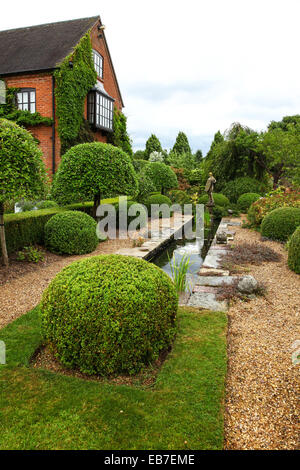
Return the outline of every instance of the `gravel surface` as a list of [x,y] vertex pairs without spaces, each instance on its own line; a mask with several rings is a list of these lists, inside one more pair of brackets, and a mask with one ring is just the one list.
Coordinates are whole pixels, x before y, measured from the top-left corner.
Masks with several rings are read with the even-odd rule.
[[300,449],[300,443],[300,366],[292,363],[293,342],[300,339],[300,276],[289,270],[287,266],[287,253],[283,245],[276,242],[262,242],[259,233],[237,227],[234,243],[247,242],[263,243],[283,255],[280,262],[270,262],[257,266],[250,266],[248,274],[265,283],[267,288],[266,297],[259,297],[247,303],[239,300],[229,309],[228,350],[228,370],[226,396],[225,431],[225,449]]
[[[132,246],[132,240],[128,239],[118,240],[110,240],[100,243],[94,252],[86,255],[74,256],[57,256],[59,255],[46,256],[46,262],[37,265],[31,262],[27,267],[25,266],[14,273],[9,272],[17,262],[12,264],[6,277],[8,279],[0,287],[0,328],[1,328],[36,306],[40,302],[43,291],[58,272],[66,266],[73,262],[86,257],[101,254],[108,254],[116,252],[118,249]],[[0,267],[0,270],[4,270],[4,267]]]

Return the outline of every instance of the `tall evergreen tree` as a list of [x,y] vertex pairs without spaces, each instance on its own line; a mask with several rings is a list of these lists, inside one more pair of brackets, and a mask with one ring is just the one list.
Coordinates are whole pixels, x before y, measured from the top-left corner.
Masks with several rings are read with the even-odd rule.
[[195,155],[195,159],[197,163],[201,163],[203,159],[203,155],[201,150],[200,149],[196,151]]
[[144,158],[148,160],[149,160],[150,154],[153,152],[162,152],[162,147],[160,142],[156,135],[152,134],[148,139],[146,143],[145,156]]
[[176,141],[173,147],[172,151],[177,153],[180,154],[191,154],[191,150],[188,139],[185,133],[181,132],[179,132],[177,136]]

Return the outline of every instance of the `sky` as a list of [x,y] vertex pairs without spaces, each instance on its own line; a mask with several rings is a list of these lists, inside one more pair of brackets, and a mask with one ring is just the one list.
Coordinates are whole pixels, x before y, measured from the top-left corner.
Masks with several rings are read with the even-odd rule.
[[270,120],[279,120],[286,115],[300,114],[300,85],[299,34],[300,0],[150,0],[109,0],[61,1],[53,0],[49,3],[35,0],[15,0],[12,7],[9,2],[2,2],[0,17],[0,30],[99,15],[106,28],[105,33],[125,104],[124,112],[128,119],[128,130],[133,142],[134,149],[144,149],[147,138],[153,133],[157,135],[165,149],[172,148],[179,130],[186,133],[193,151],[200,149],[206,154],[215,133],[219,130],[223,133],[234,122],[239,122],[258,131],[265,130]]

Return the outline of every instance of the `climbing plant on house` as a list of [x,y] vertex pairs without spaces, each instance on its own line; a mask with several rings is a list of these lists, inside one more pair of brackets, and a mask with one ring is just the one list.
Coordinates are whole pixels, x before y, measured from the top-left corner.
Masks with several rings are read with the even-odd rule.
[[108,135],[108,142],[115,146],[120,148],[132,157],[133,156],[132,143],[127,131],[127,119],[125,115],[120,111],[116,108],[114,108],[113,125],[113,132]]
[[53,122],[53,119],[49,117],[44,117],[38,112],[32,113],[28,111],[17,109],[16,102],[16,95],[20,88],[12,87],[6,88],[6,100],[4,104],[0,104],[0,118],[4,118],[10,121],[13,121],[20,125],[24,127],[32,127],[42,125],[51,126]]
[[54,73],[56,84],[55,92],[56,102],[56,111],[58,119],[58,130],[61,142],[61,153],[63,154],[71,147],[77,144],[87,142],[92,142],[94,139],[88,123],[84,119],[84,105],[86,96],[89,90],[94,86],[97,81],[97,74],[95,70],[92,58],[92,47],[89,31],[81,39],[71,54],[66,57]]

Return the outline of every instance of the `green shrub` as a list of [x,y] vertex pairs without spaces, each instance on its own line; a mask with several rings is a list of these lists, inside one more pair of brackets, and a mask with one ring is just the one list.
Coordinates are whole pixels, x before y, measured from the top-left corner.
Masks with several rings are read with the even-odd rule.
[[45,210],[40,210],[11,214],[7,214],[4,216],[5,224],[5,233],[7,245],[7,249],[9,254],[13,253],[27,246],[38,244],[39,245],[43,245],[44,241],[44,226],[50,218],[58,212],[57,209],[43,209]]
[[274,210],[264,217],[261,226],[261,232],[262,236],[270,239],[282,241],[286,241],[289,237],[296,229],[300,224],[300,208],[286,207],[282,207]]
[[256,193],[261,194],[265,190],[264,184],[251,177],[241,177],[228,182],[224,187],[222,191],[227,197],[231,202],[236,203],[238,199],[242,194],[249,193]]
[[[126,211],[125,207],[127,207],[127,229],[129,225],[132,221],[134,221],[138,216],[141,219],[140,224],[135,228],[141,228],[145,226],[147,222],[148,216],[147,210],[146,210],[145,206],[134,201],[127,201],[127,206],[121,203],[122,204],[116,204],[115,209],[116,207],[117,227],[119,227],[119,222],[120,212],[124,214]],[[129,210],[132,205],[137,205],[136,210],[137,208],[137,215],[128,215]]]
[[44,200],[46,201],[41,201],[36,204],[36,207],[39,209],[46,209],[54,207],[58,208],[59,207],[57,203],[54,201],[48,200]]
[[138,185],[139,187],[138,194],[137,198],[139,202],[142,202],[156,189],[154,184],[149,176],[143,170],[142,172],[138,174]]
[[[218,193],[213,193],[213,198],[216,205],[227,208],[230,206],[230,202],[227,197],[222,194]],[[209,199],[208,194],[203,194],[205,195],[200,196],[198,200],[198,204],[207,204]]]
[[223,207],[218,205],[216,205],[212,207],[212,213],[214,218],[216,219],[220,219],[228,214],[227,210]]
[[298,274],[300,274],[300,227],[298,227],[293,234],[291,238],[289,243],[288,256],[288,265],[290,269],[294,271]]
[[163,194],[165,190],[168,190],[178,188],[178,182],[177,177],[174,171],[170,167],[163,163],[159,162],[151,162],[146,165],[144,170],[145,174],[151,179],[157,191],[159,191]]
[[135,374],[144,366],[157,359],[160,352],[167,349],[172,343],[176,330],[176,318],[178,298],[172,281],[163,271],[154,265],[143,260],[120,255],[101,255],[87,258],[65,267],[54,279],[44,293],[41,304],[42,330],[44,338],[51,346],[57,357],[65,366],[76,369],[88,374],[109,375],[124,372]]
[[247,211],[253,202],[257,201],[261,197],[259,194],[255,193],[244,193],[246,194],[242,194],[238,199],[237,203],[239,210],[243,211]]
[[189,196],[184,191],[180,190],[173,190],[169,191],[168,195],[173,204],[179,204],[183,206],[185,204],[190,204],[191,202],[191,200]]
[[148,165],[148,161],[146,160],[136,160],[134,159],[132,163],[133,163],[133,166],[136,172],[138,173],[142,172],[144,168]]
[[286,193],[288,194],[281,193],[273,194],[267,197],[261,198],[255,202],[251,205],[248,211],[247,217],[250,223],[255,226],[259,226],[265,216],[275,209],[282,207],[296,207],[300,208],[300,196],[299,192],[294,192],[292,193]]
[[[145,203],[146,206],[148,211],[148,215],[154,217],[163,217],[164,215],[158,208],[150,207],[153,205],[161,205],[165,204],[169,207],[171,207],[172,203],[172,201],[166,196],[159,194],[154,194],[147,198],[147,199]],[[172,215],[172,212],[169,214]]]
[[40,261],[44,261],[45,257],[44,258],[44,253],[38,249],[32,246],[28,246],[23,248],[23,250],[18,252],[17,259],[17,261],[24,261],[37,263]]
[[97,223],[92,217],[82,212],[76,211],[64,211],[53,216],[45,225],[45,244],[49,251],[62,254],[80,254],[89,253],[95,250],[99,241],[96,232]]

